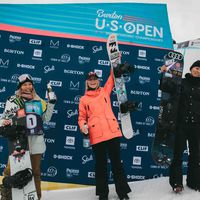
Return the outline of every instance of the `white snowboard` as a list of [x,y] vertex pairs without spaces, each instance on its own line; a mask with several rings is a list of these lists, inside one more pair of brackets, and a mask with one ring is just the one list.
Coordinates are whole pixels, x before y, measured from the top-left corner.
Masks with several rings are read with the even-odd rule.
[[[110,34],[107,41],[107,50],[112,69],[116,67],[117,67],[118,64],[121,64],[121,57],[118,45],[117,37],[116,34]],[[133,137],[134,135],[134,131],[132,127],[130,112],[125,113],[125,114],[120,112],[120,113],[122,132],[125,138],[129,139]],[[128,100],[127,98],[127,94],[124,79],[122,75],[120,78],[114,78],[117,97],[119,104],[126,102]]]
[[[38,199],[35,186],[34,178],[32,176],[32,179],[24,188],[20,189],[16,188],[12,188],[12,200],[38,200]],[[26,120],[25,116],[17,117],[15,112],[14,111],[20,106],[15,102],[19,102],[20,101],[16,99],[18,98],[14,95],[15,96],[10,97],[9,101],[6,102],[5,113],[5,118],[9,119],[11,120],[13,125],[24,125],[26,124]],[[28,150],[26,150],[24,155],[19,159],[18,157],[14,156],[11,154],[9,157],[10,167],[11,175],[13,175],[17,172],[25,169],[28,168],[32,169],[30,157],[30,154]],[[10,151],[13,151],[11,148]]]
[[[38,200],[38,199],[37,195],[34,181],[34,177],[32,177],[32,180],[23,188],[22,189],[12,188],[12,200]],[[24,155],[19,159],[16,157],[12,155],[9,156],[10,165],[11,169],[11,175],[13,175],[17,172],[23,170],[27,168],[32,168],[31,164],[29,151],[26,151]]]

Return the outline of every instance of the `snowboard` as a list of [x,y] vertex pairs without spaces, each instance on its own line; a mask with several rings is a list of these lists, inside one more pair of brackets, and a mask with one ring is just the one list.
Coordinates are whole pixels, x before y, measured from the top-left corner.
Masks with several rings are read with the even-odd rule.
[[176,126],[177,126],[176,122],[177,120],[178,106],[180,95],[181,85],[183,70],[184,58],[182,54],[178,52],[174,51],[169,51],[164,57],[164,65],[161,67],[165,67],[165,71],[161,75],[159,90],[159,92],[161,95],[160,101],[160,105],[154,140],[153,142],[152,153],[153,160],[159,165],[165,166],[169,166],[171,164],[173,157],[173,149],[176,130]]
[[[13,180],[13,178],[16,174],[17,173],[22,171],[28,169],[32,172],[32,168],[31,164],[30,155],[28,148],[28,142],[26,132],[23,136],[23,134],[16,138],[15,140],[11,140],[10,142],[9,151],[13,152],[9,155],[10,169],[10,177],[7,177],[8,182],[9,184],[9,180]],[[12,200],[38,200],[37,194],[35,186],[34,177],[32,176],[33,177],[29,177],[28,183],[26,185],[19,189],[18,187],[12,187]],[[11,126],[15,126],[17,132],[17,127],[21,126],[25,126],[26,128],[26,117],[20,117],[14,116],[11,118],[12,124]],[[17,182],[17,180],[14,181]]]
[[[12,188],[12,200],[38,200],[37,195],[36,189],[35,187],[34,178],[32,177],[31,181],[21,189],[16,188]],[[23,156],[10,155],[9,158],[11,169],[11,176],[15,174],[20,171],[27,169],[31,169],[31,163],[29,151],[25,151],[25,152],[23,155]]]
[[[121,56],[118,45],[117,36],[116,34],[110,34],[107,41],[107,51],[110,62],[111,68],[112,70],[120,64],[121,64]],[[122,113],[120,109],[120,115],[122,132],[125,138],[129,139],[133,137],[134,135],[134,131],[132,125],[130,112]],[[124,78],[123,76],[117,77],[114,76],[115,87],[117,96],[117,99],[119,103],[119,108],[121,104],[124,103],[128,101]]]
[[[25,149],[21,149],[23,150],[21,151],[25,150],[24,151],[23,155],[17,153],[16,155],[15,150],[9,157],[11,173],[11,175],[13,175],[18,172],[27,169],[32,169],[30,157],[30,154],[28,148]],[[25,185],[22,189],[14,188],[12,188],[12,200],[22,200],[20,199],[27,200],[38,200],[35,184],[34,179],[34,177],[32,177],[32,179],[27,183],[29,184]],[[15,118],[11,121],[13,121],[12,123],[17,125],[22,121],[22,123],[26,125],[26,120],[23,116],[23,120],[19,120],[21,119],[19,118],[15,119]],[[15,148],[16,150],[16,145]],[[28,143],[27,146],[28,147]],[[19,142],[20,144],[20,141]]]

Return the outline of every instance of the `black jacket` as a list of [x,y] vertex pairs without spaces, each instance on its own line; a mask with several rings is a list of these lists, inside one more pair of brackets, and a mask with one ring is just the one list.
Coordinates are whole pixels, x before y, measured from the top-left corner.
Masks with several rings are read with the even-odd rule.
[[200,78],[198,77],[194,77],[189,73],[187,73],[184,79],[182,79],[180,95],[179,106],[178,111],[179,109],[178,116],[178,122],[187,123],[189,123],[200,122]]

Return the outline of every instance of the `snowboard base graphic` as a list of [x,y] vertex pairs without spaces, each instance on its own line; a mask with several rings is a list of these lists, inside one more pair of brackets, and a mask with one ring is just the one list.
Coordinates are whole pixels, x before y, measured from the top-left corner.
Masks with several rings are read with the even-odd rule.
[[[32,177],[31,181],[29,181],[27,185],[26,185],[21,189],[16,188],[12,188],[12,200],[38,200],[38,199],[37,195],[34,181],[34,177]],[[18,172],[28,168],[28,169],[32,169],[30,157],[29,151],[25,151],[25,154],[21,157],[19,158],[18,156],[10,155],[9,158],[11,169],[11,175],[13,175]]]
[[26,117],[21,117],[13,116],[10,120],[12,121],[12,125],[9,127],[5,128],[5,133],[9,134],[13,133],[15,135],[13,139],[9,138],[10,147],[9,151],[11,152],[9,156],[10,170],[10,176],[7,176],[2,180],[4,187],[11,188],[12,194],[12,200],[38,200],[35,184],[33,175],[31,162],[30,158],[30,154],[28,148],[28,140],[25,127],[26,127]]
[[[110,34],[107,41],[107,49],[108,55],[111,65],[112,70],[118,66],[120,63],[121,65],[121,57],[118,45],[117,36],[114,34]],[[133,137],[134,135],[134,131],[132,127],[130,112],[122,113],[120,109],[120,116],[121,122],[122,132],[125,138],[129,139]],[[127,94],[124,79],[122,75],[119,77],[114,77],[116,93],[117,93],[117,97],[119,104],[119,105],[123,103],[127,102]]]
[[152,157],[155,162],[159,165],[168,166],[170,165],[173,158],[173,149],[176,130],[176,123],[178,111],[178,104],[180,96],[181,83],[183,70],[183,56],[180,52],[170,51],[164,56],[164,66],[161,67],[165,70],[164,71],[160,80],[160,88],[159,88],[161,95],[160,107],[159,111],[157,124],[155,136],[153,143],[152,150]]

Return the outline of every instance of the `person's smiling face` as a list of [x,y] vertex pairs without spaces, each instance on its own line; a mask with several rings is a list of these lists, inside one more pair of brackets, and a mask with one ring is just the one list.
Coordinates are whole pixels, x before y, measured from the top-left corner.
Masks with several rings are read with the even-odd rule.
[[30,82],[26,82],[22,84],[20,88],[21,92],[24,93],[29,94],[33,92],[33,84]]
[[99,87],[99,81],[97,77],[96,76],[92,76],[87,79],[87,83],[89,88],[95,89]]
[[200,67],[194,67],[191,69],[191,73],[193,77],[200,77]]

